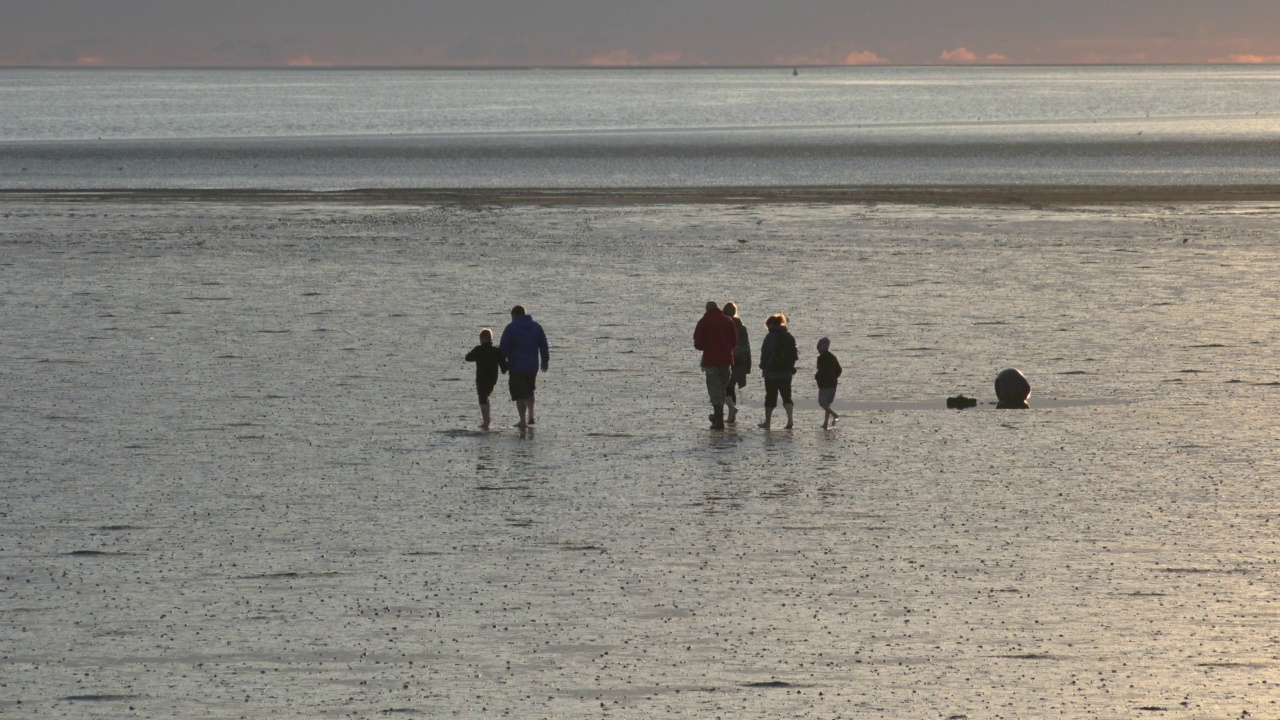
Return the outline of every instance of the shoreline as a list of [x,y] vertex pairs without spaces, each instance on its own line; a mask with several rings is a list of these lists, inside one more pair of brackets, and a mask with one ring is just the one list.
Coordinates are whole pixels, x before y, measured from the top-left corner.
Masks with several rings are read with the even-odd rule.
[[129,203],[204,202],[232,202],[265,204],[444,205],[579,205],[816,204],[993,205],[1030,206],[1041,205],[1248,202],[1280,202],[1280,185],[1180,186],[1044,186],[998,186],[696,187],[581,188],[388,188],[327,191],[271,189],[0,189],[0,203],[41,202]]

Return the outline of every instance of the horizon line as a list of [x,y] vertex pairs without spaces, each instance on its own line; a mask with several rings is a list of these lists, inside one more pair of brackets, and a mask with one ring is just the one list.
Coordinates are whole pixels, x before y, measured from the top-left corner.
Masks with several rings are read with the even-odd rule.
[[487,70],[668,70],[703,69],[719,70],[742,69],[759,69],[914,68],[1023,68],[1082,67],[1218,67],[1222,66],[1265,67],[1278,66],[1280,62],[1251,62],[1201,61],[1197,62],[1049,62],[1029,63],[1003,62],[927,63],[902,63],[824,64],[820,63],[756,64],[627,64],[610,65],[582,64],[383,65],[379,64],[320,64],[206,65],[58,64],[0,64],[0,70],[287,70],[310,71],[333,70],[457,70],[464,71]]
[[267,204],[326,203],[414,205],[419,204],[494,205],[591,205],[616,206],[658,204],[775,204],[820,203],[836,205],[878,203],[918,205],[991,205],[1024,206],[1093,204],[1110,205],[1165,203],[1275,202],[1280,199],[1280,185],[1262,183],[1234,185],[1065,185],[1047,184],[1025,185],[876,185],[748,186],[555,188],[489,187],[453,188],[365,188],[334,190],[202,188],[30,189],[0,188],[0,204],[52,201],[81,202],[242,202]]

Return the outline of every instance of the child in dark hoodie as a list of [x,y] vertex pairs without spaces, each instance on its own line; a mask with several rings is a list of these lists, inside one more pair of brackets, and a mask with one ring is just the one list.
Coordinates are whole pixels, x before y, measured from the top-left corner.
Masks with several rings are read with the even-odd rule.
[[505,374],[508,370],[508,362],[492,341],[492,332],[488,327],[480,331],[480,343],[466,355],[465,361],[476,363],[476,384],[482,417],[481,428],[488,430],[491,421],[489,397],[495,386],[499,376],[499,371]]
[[817,344],[818,351],[816,379],[818,388],[818,403],[825,410],[823,429],[828,429],[838,421],[839,415],[830,407],[834,400],[838,383],[838,378],[843,371],[837,359],[829,350],[830,343],[829,339],[824,337]]

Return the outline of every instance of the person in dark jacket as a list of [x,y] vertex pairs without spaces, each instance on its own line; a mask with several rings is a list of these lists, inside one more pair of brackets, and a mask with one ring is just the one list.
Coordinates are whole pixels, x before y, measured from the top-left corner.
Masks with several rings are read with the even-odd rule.
[[539,368],[545,372],[549,366],[549,346],[543,328],[528,315],[522,305],[515,305],[511,311],[512,321],[504,329],[499,345],[500,350],[509,363],[509,386],[512,400],[516,402],[520,420],[515,427],[524,428],[535,423],[535,401],[536,379]]
[[724,430],[725,389],[729,382],[734,361],[734,352],[738,342],[736,327],[732,319],[725,314],[715,301],[707,301],[704,314],[697,324],[694,333],[694,348],[702,351],[701,366],[705,374],[706,383],[713,411],[710,417],[712,430]]
[[817,342],[817,349],[819,353],[817,360],[817,370],[815,376],[818,388],[818,404],[825,410],[823,429],[828,429],[838,421],[839,415],[830,407],[834,400],[838,384],[838,379],[842,372],[838,359],[829,350],[830,343],[829,339],[824,337]]
[[791,382],[795,372],[795,364],[798,358],[795,340],[788,331],[786,315],[780,313],[769,316],[766,322],[767,334],[761,349],[760,368],[763,372],[766,393],[764,422],[760,423],[759,428],[771,429],[771,417],[780,395],[787,415],[786,430],[793,427],[793,405],[791,391]]
[[737,332],[738,341],[734,353],[734,362],[730,380],[726,386],[725,397],[727,416],[725,420],[726,424],[735,424],[737,412],[737,389],[745,387],[747,378],[751,369],[751,355],[748,332],[744,324],[739,317],[736,302],[727,302],[723,309],[724,314],[734,321]]
[[489,398],[498,380],[499,372],[504,373],[508,372],[508,363],[501,351],[492,344],[492,331],[487,327],[480,331],[480,344],[473,348],[465,357],[466,362],[476,362],[476,384],[482,416],[481,429],[489,429],[491,420]]

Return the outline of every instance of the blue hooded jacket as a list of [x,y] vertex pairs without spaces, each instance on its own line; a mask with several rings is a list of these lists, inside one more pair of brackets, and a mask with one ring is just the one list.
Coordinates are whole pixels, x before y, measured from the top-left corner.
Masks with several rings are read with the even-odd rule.
[[544,371],[548,369],[549,361],[549,346],[543,329],[529,314],[513,318],[503,331],[499,345],[499,349],[506,358],[513,373],[536,374],[540,368]]
[[785,366],[775,361],[778,343],[787,343],[790,347],[795,348],[795,341],[785,326],[777,326],[769,329],[761,348],[760,368],[763,372],[764,379],[791,379],[795,373],[794,361]]

